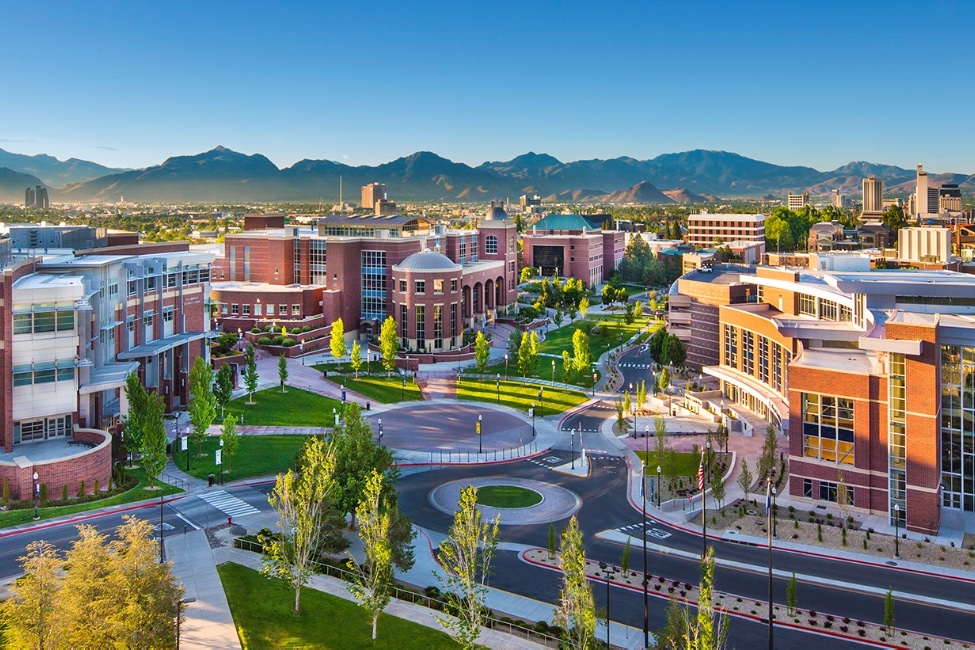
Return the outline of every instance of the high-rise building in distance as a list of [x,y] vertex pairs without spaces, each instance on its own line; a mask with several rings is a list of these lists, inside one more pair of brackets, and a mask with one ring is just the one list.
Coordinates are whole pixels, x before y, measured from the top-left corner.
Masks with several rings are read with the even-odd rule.
[[875,220],[879,221],[883,214],[883,181],[872,175],[863,180],[863,208],[861,218],[866,221]]
[[361,195],[361,207],[371,209],[375,209],[376,203],[386,199],[386,188],[384,184],[374,182],[370,184],[362,186]]
[[30,209],[46,209],[50,206],[49,202],[48,189],[39,185],[34,188],[29,187],[25,189],[25,202],[24,207]]
[[801,209],[810,204],[809,191],[804,191],[803,193],[797,193],[789,192],[787,198],[787,206],[789,210],[796,211]]

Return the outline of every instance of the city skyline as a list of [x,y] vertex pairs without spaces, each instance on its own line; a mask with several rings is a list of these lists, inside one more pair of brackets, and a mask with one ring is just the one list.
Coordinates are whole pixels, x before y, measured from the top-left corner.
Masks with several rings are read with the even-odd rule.
[[946,1],[921,12],[908,3],[796,6],[751,3],[722,6],[618,2],[594,12],[587,4],[495,4],[488,8],[456,5],[323,7],[301,2],[275,13],[255,3],[200,8],[183,2],[161,8],[102,2],[81,7],[67,2],[9,6],[4,13],[12,29],[0,50],[19,63],[8,72],[8,88],[20,89],[0,111],[0,148],[20,153],[82,158],[115,167],[147,167],[173,156],[196,154],[220,144],[245,153],[263,153],[281,168],[307,157],[370,166],[426,149],[473,166],[534,151],[566,161],[627,156],[642,159],[693,149],[724,150],[776,164],[809,166],[825,172],[857,159],[909,168],[922,161],[932,173],[967,172],[971,166],[964,152],[975,144],[975,127],[955,118],[974,93],[952,71],[954,62],[971,61],[973,46],[960,30],[975,8]]

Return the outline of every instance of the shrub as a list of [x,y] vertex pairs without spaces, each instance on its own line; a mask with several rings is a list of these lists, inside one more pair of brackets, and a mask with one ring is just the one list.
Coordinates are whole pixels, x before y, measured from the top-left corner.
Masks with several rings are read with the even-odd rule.
[[266,337],[260,337],[257,342],[258,345],[263,346],[271,345],[273,343],[272,342],[271,338],[264,336]]
[[290,337],[286,337],[281,341],[281,345],[284,347],[292,347],[296,345],[297,343],[294,339]]
[[39,487],[39,501],[43,503],[47,503],[47,487],[46,483],[41,483]]
[[255,326],[249,331],[253,334],[259,334],[263,332],[260,327]]
[[[2,500],[4,504],[8,504],[10,500],[9,487],[9,479],[5,478],[3,480],[2,496]],[[970,555],[975,555],[975,553],[970,553]]]
[[301,328],[301,333],[307,333],[311,331],[312,329],[311,327],[306,325]]
[[68,489],[67,484],[63,484],[62,495],[62,501],[67,501],[68,497]]
[[86,494],[86,488],[85,481],[81,480],[79,484],[78,493],[78,497],[83,498]]
[[94,495],[96,496],[98,495],[100,491],[100,487],[99,480],[95,478],[94,485]]
[[273,325],[268,325],[264,328],[264,332],[268,332],[269,333],[273,331]]
[[276,346],[280,346],[282,344],[284,337],[280,335],[277,335],[273,337],[272,341],[272,345]]

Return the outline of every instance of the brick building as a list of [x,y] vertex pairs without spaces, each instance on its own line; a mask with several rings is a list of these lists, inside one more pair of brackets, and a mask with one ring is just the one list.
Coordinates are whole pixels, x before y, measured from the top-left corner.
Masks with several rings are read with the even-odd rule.
[[[211,297],[219,306],[219,319],[224,330],[248,329],[259,322],[286,321],[297,323],[314,317],[329,322],[341,317],[347,332],[362,336],[375,335],[386,316],[393,316],[401,327],[412,328],[402,338],[407,349],[433,352],[459,347],[464,329],[494,317],[498,309],[515,303],[517,290],[517,236],[515,224],[500,207],[493,206],[474,230],[450,230],[419,217],[399,215],[335,215],[318,219],[314,227],[286,226],[271,228],[255,220],[255,226],[225,238],[225,254],[215,262]],[[421,315],[419,333],[416,324]]]
[[975,528],[975,455],[971,445],[975,398],[975,277],[951,272],[913,271],[828,272],[759,267],[754,275],[742,275],[741,282],[755,286],[758,303],[720,305],[720,364],[703,368],[704,372],[719,379],[722,395],[733,413],[762,417],[789,434],[789,495],[814,501],[837,501],[841,479],[846,484],[851,507],[898,517],[911,530],[934,534],[947,518],[953,527]]
[[524,257],[527,265],[538,268],[543,276],[573,277],[581,280],[587,288],[596,288],[606,280],[619,265],[625,255],[626,233],[619,230],[602,229],[604,221],[577,214],[553,214],[546,216],[533,225],[530,233],[522,235]]

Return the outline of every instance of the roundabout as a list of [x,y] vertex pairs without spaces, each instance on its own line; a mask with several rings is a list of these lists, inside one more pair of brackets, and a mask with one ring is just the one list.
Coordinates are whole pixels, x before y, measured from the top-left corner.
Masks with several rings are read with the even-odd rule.
[[513,493],[529,499],[531,494],[537,495],[537,503],[520,507],[503,507],[481,504],[480,493],[478,508],[487,520],[493,520],[498,516],[502,525],[520,525],[545,524],[565,519],[578,512],[582,505],[582,499],[572,491],[549,483],[528,479],[495,476],[479,478],[455,480],[435,487],[429,494],[429,503],[439,511],[452,516],[457,508],[462,489],[472,485],[477,488],[498,488],[491,491],[496,494]]
[[[377,421],[382,420],[383,444],[391,448],[423,452],[452,452],[487,453],[520,447],[534,440],[532,424],[517,415],[474,404],[455,403],[448,406],[441,404],[421,404],[389,410],[378,417],[370,418],[375,430],[379,427]],[[480,420],[480,435],[477,427]]]

